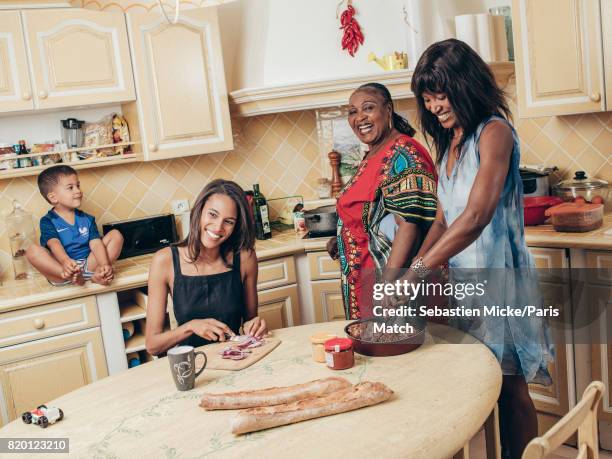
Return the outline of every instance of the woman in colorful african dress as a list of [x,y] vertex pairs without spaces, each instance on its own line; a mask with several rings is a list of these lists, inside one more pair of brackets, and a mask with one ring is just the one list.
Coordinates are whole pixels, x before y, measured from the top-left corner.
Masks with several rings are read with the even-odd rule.
[[369,147],[357,171],[341,192],[337,202],[337,212],[339,217],[337,237],[333,237],[328,243],[327,248],[333,259],[340,258],[342,274],[342,288],[345,313],[348,319],[372,317],[372,291],[374,282],[391,281],[398,277],[399,270],[410,265],[436,216],[437,206],[436,188],[437,178],[433,161],[425,148],[412,138],[415,132],[406,119],[395,112],[389,91],[385,86],[377,83],[368,83],[359,87],[350,97],[348,111],[348,122],[360,141]]

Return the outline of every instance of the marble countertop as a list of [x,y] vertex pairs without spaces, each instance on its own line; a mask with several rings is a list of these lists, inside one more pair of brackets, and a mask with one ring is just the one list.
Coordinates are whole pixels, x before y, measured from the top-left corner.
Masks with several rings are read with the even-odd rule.
[[[148,269],[153,255],[147,255],[121,260],[115,263],[115,278],[111,286],[102,286],[88,282],[85,286],[73,286],[53,287],[40,275],[31,280],[11,281],[5,282],[0,289],[0,312],[9,311],[42,304],[106,292],[124,290],[143,286],[147,283]],[[526,227],[525,235],[528,246],[543,247],[575,248],[601,250],[612,250],[612,213],[604,217],[604,225],[599,229],[585,233],[566,233],[556,232],[551,225],[543,225],[535,227]],[[256,242],[256,253],[260,261],[281,256],[324,250],[329,238],[303,239],[303,234],[297,234],[292,230],[274,232],[272,239]]]

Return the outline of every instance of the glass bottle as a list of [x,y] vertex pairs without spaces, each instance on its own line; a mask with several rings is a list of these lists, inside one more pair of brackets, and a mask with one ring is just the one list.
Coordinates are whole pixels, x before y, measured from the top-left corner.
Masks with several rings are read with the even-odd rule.
[[258,184],[253,184],[253,200],[254,216],[256,232],[256,238],[260,240],[268,239],[272,237],[267,202],[263,194],[260,192]]
[[36,234],[33,219],[31,214],[23,209],[20,203],[16,199],[13,203],[13,210],[6,218],[6,222],[8,233],[15,279],[19,280],[29,278],[34,275],[34,270],[28,261],[25,255],[26,250],[36,239]]

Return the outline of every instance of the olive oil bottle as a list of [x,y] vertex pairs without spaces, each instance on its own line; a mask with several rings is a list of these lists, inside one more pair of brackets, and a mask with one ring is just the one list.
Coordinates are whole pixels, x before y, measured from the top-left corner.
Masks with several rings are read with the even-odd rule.
[[266,199],[259,189],[259,184],[253,184],[253,202],[254,216],[256,231],[256,239],[263,240],[268,239],[272,237],[271,229],[270,225],[268,207]]

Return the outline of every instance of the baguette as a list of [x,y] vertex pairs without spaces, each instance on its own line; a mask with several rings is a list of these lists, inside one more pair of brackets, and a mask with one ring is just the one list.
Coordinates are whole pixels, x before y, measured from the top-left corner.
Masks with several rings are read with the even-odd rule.
[[207,410],[236,409],[241,409],[255,407],[277,405],[285,403],[289,403],[307,398],[321,396],[339,390],[352,387],[351,383],[346,379],[338,377],[331,377],[312,381],[307,383],[284,387],[275,387],[258,390],[234,392],[216,394],[204,393],[199,405]]
[[380,403],[390,398],[393,393],[386,385],[378,382],[363,382],[354,386],[336,391],[320,397],[316,397],[276,406],[251,408],[239,412],[233,417],[231,426],[233,434],[238,435],[284,425],[345,412]]

